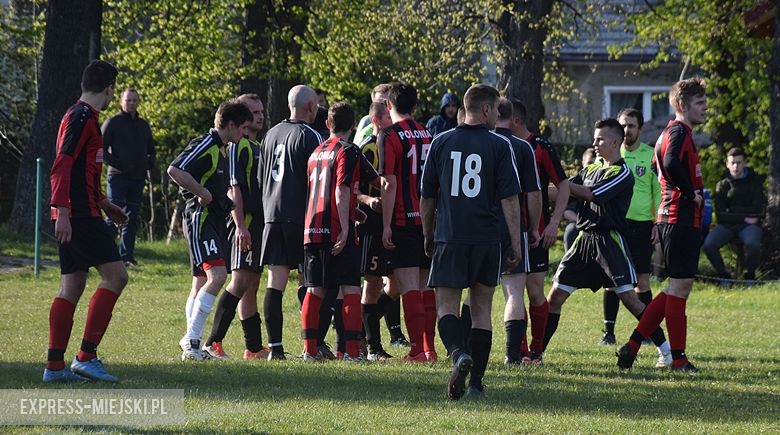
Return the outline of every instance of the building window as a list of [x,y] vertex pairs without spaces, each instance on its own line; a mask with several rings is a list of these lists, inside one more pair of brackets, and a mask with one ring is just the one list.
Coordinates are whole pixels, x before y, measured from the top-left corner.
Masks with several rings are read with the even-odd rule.
[[671,86],[605,86],[603,98],[603,116],[616,118],[619,112],[625,108],[632,107],[643,112],[644,121],[647,122],[655,118],[668,118],[673,111],[668,101],[668,92]]

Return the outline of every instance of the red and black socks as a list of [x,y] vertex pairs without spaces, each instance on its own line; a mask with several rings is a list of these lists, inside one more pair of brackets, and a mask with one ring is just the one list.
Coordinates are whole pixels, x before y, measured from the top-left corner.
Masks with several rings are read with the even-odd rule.
[[50,370],[60,370],[65,368],[64,354],[68,344],[73,324],[73,318],[76,306],[66,299],[57,297],[53,301],[51,305],[49,317],[49,343],[47,367]]
[[435,336],[437,319],[436,304],[436,298],[434,290],[426,290],[422,292],[422,296],[424,312],[424,332],[423,336],[424,340],[423,344],[425,352],[435,352]]
[[544,344],[544,337],[549,314],[549,303],[545,300],[542,304],[534,306],[535,305],[530,305],[529,310],[529,316],[525,319],[530,319],[530,323],[532,336],[532,341],[530,346],[530,350],[538,355],[542,355]]
[[322,298],[308,291],[303,300],[301,312],[302,328],[302,334],[304,342],[304,351],[312,356],[316,356],[318,352],[317,347],[318,328],[320,316],[320,310],[322,303]]
[[81,349],[77,356],[78,361],[88,361],[96,357],[96,348],[100,344],[111,319],[113,310],[119,295],[105,288],[98,288],[90,300],[83,339],[82,340]]
[[417,290],[409,290],[402,296],[402,300],[404,311],[404,317],[408,334],[411,345],[411,349],[409,355],[416,355],[424,351],[423,344],[423,339],[425,326],[425,322],[422,291]]
[[358,358],[360,353],[360,345],[362,322],[360,294],[354,293],[344,294],[343,301],[342,315],[344,326],[344,334],[346,343],[346,353],[353,358]]
[[689,362],[685,354],[686,341],[687,337],[687,324],[686,307],[687,299],[671,295],[667,295],[666,309],[665,312],[666,323],[669,335],[669,339],[673,360],[673,367],[681,367]]

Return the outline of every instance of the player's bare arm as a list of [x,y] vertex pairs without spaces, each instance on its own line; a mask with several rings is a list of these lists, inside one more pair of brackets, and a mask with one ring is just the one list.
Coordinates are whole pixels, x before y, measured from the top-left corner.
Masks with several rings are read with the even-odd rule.
[[383,175],[381,178],[381,200],[383,224],[383,234],[382,241],[386,249],[395,249],[395,246],[392,241],[392,234],[391,223],[393,218],[393,214],[396,196],[397,182],[395,175]]
[[428,257],[432,257],[434,245],[433,241],[434,233],[434,220],[436,204],[436,198],[421,198],[420,203],[424,240],[424,244],[425,252]]
[[102,209],[115,225],[120,226],[125,225],[128,221],[128,217],[124,210],[111,202],[108,198],[103,198],[98,205]]
[[346,244],[348,235],[350,230],[349,220],[350,206],[350,186],[337,186],[335,198],[337,208],[339,215],[340,231],[334,244],[332,251],[334,255],[340,254]]
[[191,174],[174,166],[168,166],[167,173],[176,184],[181,187],[192,193],[199,198],[199,203],[205,207],[213,200],[211,193],[194,179]]
[[558,190],[558,193],[555,200],[555,206],[549,222],[546,226],[541,236],[542,240],[541,243],[544,248],[549,248],[554,244],[557,239],[558,227],[569,199],[571,183],[566,179],[562,179],[556,186]]
[[530,238],[529,242],[531,247],[536,247],[542,241],[538,230],[541,218],[542,204],[542,198],[541,191],[537,191],[535,192],[528,192],[525,197],[526,198],[530,224]]
[[244,213],[243,198],[240,187],[237,184],[229,187],[228,192],[228,196],[234,204],[234,208],[230,212],[233,220],[236,226],[236,233],[235,244],[243,251],[247,251],[251,249],[252,240],[251,239],[251,235],[246,225],[244,218]]
[[521,211],[518,197],[515,195],[501,200],[502,209],[509,231],[512,247],[512,253],[507,260],[507,266],[510,270],[514,268],[522,261],[521,238],[520,240],[521,226]]

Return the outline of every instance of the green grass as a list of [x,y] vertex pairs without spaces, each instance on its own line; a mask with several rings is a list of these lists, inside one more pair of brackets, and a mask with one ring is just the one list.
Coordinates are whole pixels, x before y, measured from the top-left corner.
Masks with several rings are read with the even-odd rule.
[[[654,349],[645,347],[632,373],[619,373],[615,366],[614,348],[595,345],[601,334],[601,295],[579,290],[566,304],[558,332],[547,351],[544,368],[509,369],[502,366],[504,334],[501,319],[503,296],[495,294],[493,351],[485,381],[488,386],[488,399],[481,402],[450,402],[444,397],[449,364],[413,365],[398,363],[353,365],[336,362],[307,366],[295,358],[281,363],[233,361],[183,364],[176,344],[185,329],[183,308],[190,282],[185,245],[181,240],[170,245],[141,243],[137,250],[142,269],[130,272],[130,281],[114,312],[111,325],[99,351],[110,370],[123,379],[118,388],[185,388],[187,426],[146,428],[158,432],[245,432],[298,433],[334,432],[361,433],[500,433],[511,432],[578,433],[775,433],[780,432],[780,316],[780,294],[778,286],[726,291],[698,283],[689,304],[689,356],[703,370],[694,377],[653,369]],[[40,381],[46,355],[49,305],[58,287],[58,269],[47,267],[37,281],[30,269],[0,276],[0,388],[51,388]],[[301,352],[300,323],[295,294],[291,286],[285,299],[285,344],[292,353]],[[83,301],[78,307],[67,357],[72,358],[80,342],[88,300],[98,278],[92,272]],[[29,242],[1,231],[0,254],[31,252]],[[19,433],[72,430],[125,431],[133,428],[100,427],[23,427],[10,430]],[[226,350],[236,356],[244,349],[241,327],[235,322],[224,343]],[[621,308],[617,329],[618,337],[626,338],[636,322]],[[113,388],[102,384],[66,388]],[[48,257],[57,257],[51,245],[44,251]]]

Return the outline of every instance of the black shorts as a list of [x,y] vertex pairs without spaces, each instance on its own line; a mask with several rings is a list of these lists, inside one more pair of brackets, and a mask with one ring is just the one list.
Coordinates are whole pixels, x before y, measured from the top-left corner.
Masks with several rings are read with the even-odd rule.
[[322,243],[308,244],[304,246],[303,285],[307,287],[319,287],[332,289],[342,285],[360,286],[360,248],[355,243],[351,236],[347,241],[346,245],[339,255],[333,255],[331,251],[333,247],[333,243]]
[[389,263],[388,252],[383,246],[381,234],[374,233],[361,236],[360,241],[362,257],[361,266],[361,271],[364,275],[377,276],[387,276],[389,271]]
[[651,241],[653,225],[653,221],[636,221],[628,219],[628,228],[624,236],[628,246],[635,269],[637,273],[652,273],[652,260],[653,246]]
[[529,262],[529,273],[547,272],[549,268],[549,249],[544,248],[539,245],[534,248],[529,248],[529,254],[528,252]]
[[227,248],[227,229],[224,221],[209,214],[208,211],[199,206],[194,209],[186,209],[183,216],[183,228],[185,237],[188,242],[188,248],[193,276],[203,275],[203,270],[201,266],[206,261],[219,259],[225,261],[226,266],[229,261],[229,252]]
[[663,250],[666,272],[670,278],[681,279],[687,279],[694,278],[698,271],[698,264],[701,242],[701,231],[692,227],[674,224],[658,223],[657,228],[659,235],[661,246]]
[[115,240],[115,232],[103,219],[96,217],[86,217],[82,218],[70,218],[72,232],[71,241],[64,244],[58,243],[60,266],[62,275],[78,272],[86,272],[92,267],[121,260]]
[[574,243],[564,255],[553,279],[553,286],[570,293],[579,288],[589,288],[595,292],[602,288],[615,288],[616,294],[634,289],[638,280],[624,238],[618,232],[613,230],[606,234],[584,231],[580,232]]
[[393,234],[392,239],[395,249],[389,251],[389,261],[391,269],[414,267],[426,269],[430,268],[431,264],[431,259],[426,256],[424,250],[424,239],[422,231],[422,226],[392,226],[392,232]]
[[531,266],[531,261],[529,253],[528,234],[527,232],[521,232],[521,248],[522,260],[516,267],[510,270],[507,270],[507,260],[511,252],[511,240],[508,234],[505,234],[501,244],[502,252],[502,274],[506,274],[529,273]]
[[228,241],[230,248],[230,270],[245,270],[257,273],[262,273],[262,267],[260,261],[264,223],[263,218],[255,219],[253,213],[245,213],[245,222],[248,226],[247,228],[250,234],[252,243],[249,251],[242,251],[236,243],[236,227],[232,218],[228,220],[227,226],[228,230]]
[[303,236],[304,230],[303,225],[292,223],[273,222],[265,224],[263,232],[261,263],[263,265],[278,265],[294,267],[298,267],[303,261]]
[[428,288],[444,287],[458,289],[468,288],[478,283],[490,287],[495,287],[499,281],[499,277],[502,267],[502,255],[500,243],[473,244],[457,243],[448,243],[436,242],[428,282]]

